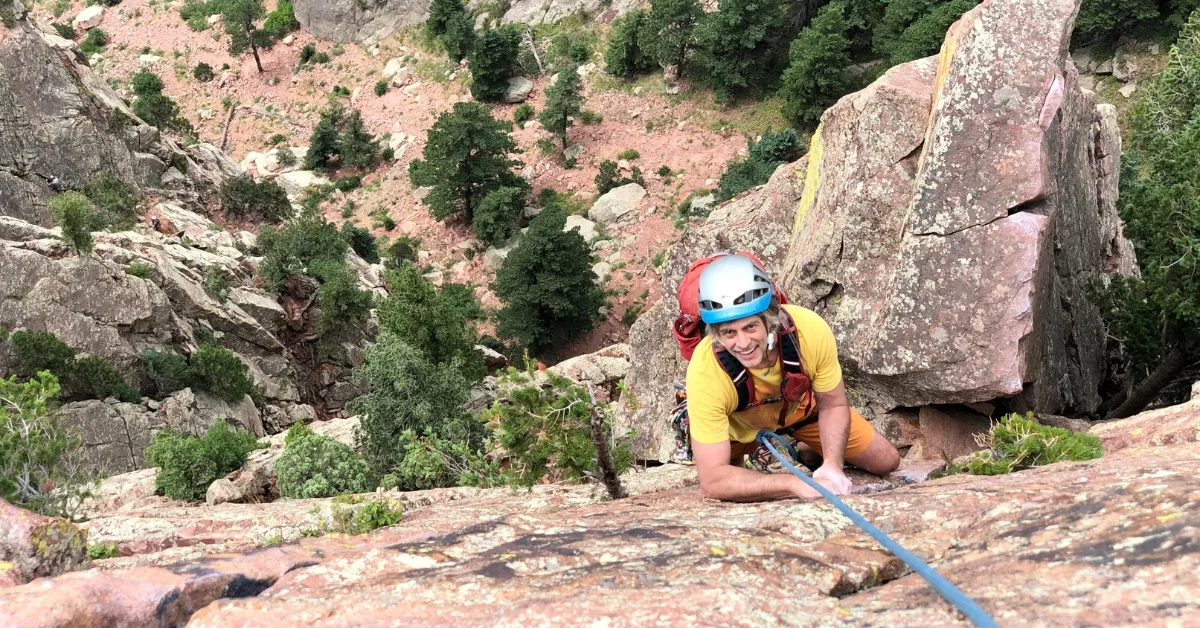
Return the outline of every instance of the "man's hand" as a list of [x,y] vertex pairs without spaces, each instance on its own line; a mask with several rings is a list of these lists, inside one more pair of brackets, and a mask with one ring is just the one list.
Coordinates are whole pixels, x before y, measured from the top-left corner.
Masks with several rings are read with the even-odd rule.
[[828,464],[824,464],[813,474],[813,478],[828,489],[835,495],[840,495],[849,494],[853,485],[842,469]]

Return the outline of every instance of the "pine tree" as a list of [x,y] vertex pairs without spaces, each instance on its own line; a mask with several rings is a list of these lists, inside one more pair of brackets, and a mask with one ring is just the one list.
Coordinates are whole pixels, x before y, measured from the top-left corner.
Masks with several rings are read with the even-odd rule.
[[419,351],[432,363],[445,367],[455,364],[467,379],[473,382],[483,377],[484,367],[481,356],[473,350],[476,340],[475,332],[456,302],[445,298],[414,264],[405,264],[396,270],[388,272],[386,277],[390,295],[378,304],[378,316],[381,331],[392,334]]
[[321,118],[315,127],[309,141],[309,148],[303,164],[303,169],[310,170],[328,167],[331,158],[340,154],[341,148],[341,141],[337,126],[341,116],[341,109],[337,107],[332,107],[321,114]]
[[849,26],[844,18],[845,2],[837,1],[826,5],[791,44],[790,63],[782,78],[782,85],[778,93],[785,100],[781,111],[786,118],[796,124],[816,123],[826,109],[852,88],[852,83],[844,70],[852,63],[849,53],[851,42],[846,36]]
[[264,72],[259,55],[259,49],[269,49],[274,46],[275,38],[267,31],[259,28],[255,23],[266,16],[263,0],[229,0],[223,12],[223,19],[225,31],[229,36],[228,52],[237,56],[249,49],[253,54],[259,73]]
[[461,0],[434,0],[430,4],[430,15],[425,24],[429,35],[442,42],[450,59],[457,62],[470,53],[474,40],[473,22]]
[[520,31],[510,26],[487,30],[482,36],[476,39],[470,60],[470,66],[473,79],[471,89],[472,95],[477,101],[493,102],[502,100],[507,89],[508,83],[513,74],[513,68],[519,57]]
[[712,87],[720,100],[728,100],[744,90],[764,87],[777,70],[779,63],[773,54],[783,33],[786,15],[782,5],[776,0],[723,0],[717,12],[705,15],[696,29],[698,60],[701,71],[698,76]]
[[640,44],[640,33],[645,26],[647,15],[644,10],[634,10],[614,21],[604,57],[605,71],[611,75],[626,78],[636,73],[650,68],[653,61],[648,52],[643,50]]
[[508,240],[516,229],[516,222],[524,208],[526,191],[520,188],[508,187],[501,187],[487,194],[479,204],[474,216],[472,227],[477,237],[487,244],[499,244]]
[[539,122],[549,131],[559,137],[563,149],[566,149],[568,140],[567,131],[573,123],[571,118],[579,115],[585,102],[582,93],[582,84],[575,64],[570,64],[559,71],[558,78],[546,92],[546,103],[538,118]]
[[372,168],[379,162],[380,150],[378,141],[373,134],[366,131],[361,114],[358,110],[354,110],[346,121],[340,140],[341,165],[346,166],[355,166],[363,168]]
[[504,186],[528,190],[528,184],[512,171],[522,163],[509,157],[518,148],[509,132],[510,123],[493,119],[487,106],[472,102],[455,103],[450,112],[442,113],[429,131],[422,159],[415,160],[410,164],[409,173],[414,186],[433,186],[432,192],[423,200],[435,218],[442,219],[461,214],[469,224],[474,221],[474,209],[488,192]]
[[591,267],[591,251],[577,230],[563,233],[567,217],[559,211],[546,210],[536,217],[516,248],[511,252],[498,272],[492,289],[505,305],[498,315],[498,333],[503,337],[517,339],[535,355],[545,355],[557,345],[591,329],[599,317],[599,309],[605,303],[603,292]]
[[76,251],[79,256],[87,256],[93,250],[93,239],[91,233],[95,217],[95,209],[86,196],[78,192],[67,192],[53,198],[50,202],[50,207],[56,224],[62,229],[63,237]]
[[639,45],[644,54],[655,60],[664,69],[676,64],[682,71],[689,53],[696,45],[694,29],[704,15],[702,8],[696,0],[653,0],[648,14],[639,34]]

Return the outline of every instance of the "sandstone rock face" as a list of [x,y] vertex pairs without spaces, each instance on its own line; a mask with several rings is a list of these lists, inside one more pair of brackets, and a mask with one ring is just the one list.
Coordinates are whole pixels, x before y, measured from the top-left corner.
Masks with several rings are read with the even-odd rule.
[[295,16],[304,30],[320,38],[343,43],[353,41],[368,46],[375,44],[403,27],[423,22],[428,16],[429,0],[398,0],[357,2],[353,0],[300,0],[294,4]]
[[597,223],[603,225],[612,224],[626,214],[634,210],[636,206],[646,195],[645,189],[637,183],[630,183],[611,190],[598,198],[588,212],[588,217]]
[[682,381],[686,370],[671,332],[671,324],[679,310],[675,296],[679,282],[694,259],[725,250],[750,250],[755,252],[774,276],[778,275],[787,252],[786,235],[792,223],[796,203],[800,197],[807,159],[803,158],[796,163],[781,166],[766,184],[714,209],[704,224],[692,226],[674,247],[659,270],[663,297],[634,323],[630,332],[630,372],[626,380],[637,403],[618,403],[614,419],[616,433],[635,432],[631,445],[636,458],[665,461],[670,459],[674,446],[674,431],[668,420],[675,403],[674,382]]
[[1066,52],[1075,5],[1071,0],[992,0],[967,13],[948,33],[942,56],[899,66],[862,92],[846,97],[825,113],[810,150],[805,188],[782,281],[794,301],[818,311],[834,327],[849,388],[862,400],[887,407],[984,401],[1021,395],[1031,408],[1051,413],[1095,410],[1103,371],[1104,332],[1097,310],[1084,298],[1087,285],[1109,271],[1126,246],[1115,211],[1115,196],[1102,193],[1115,183],[1119,139],[1111,122],[1112,109],[1098,106],[1095,95],[1081,89]]
[[602,14],[608,19],[627,12],[643,4],[638,0],[552,0],[548,2],[544,0],[515,0],[501,18],[503,24],[547,24],[556,22],[573,14],[580,13],[591,15]]
[[[963,625],[963,619],[924,582],[822,500],[737,504],[703,499],[691,467],[667,465],[624,476],[632,498],[603,502],[596,486],[539,486],[528,492],[461,488],[393,494],[406,507],[403,521],[362,537],[297,538],[298,530],[327,513],[328,500],[176,508],[95,519],[86,525],[99,542],[117,542],[123,557],[105,561],[104,568],[66,575],[0,591],[0,624],[21,626],[138,625],[150,616],[199,627],[240,625],[555,624],[581,617],[614,625],[677,624],[699,616],[713,623],[815,625]],[[1200,498],[1193,486],[1200,467],[1200,444],[1192,442],[1108,453],[1101,460],[1059,464],[1004,476],[955,476],[876,494],[848,496],[847,503],[906,547],[925,558],[1001,623],[1136,625],[1168,624],[1200,613],[1200,599],[1185,593],[1200,588]],[[243,554],[213,554],[263,544],[267,536],[285,538],[285,544]],[[1174,410],[1196,423],[1200,413],[1194,406]]]
[[14,506],[0,498],[0,589],[23,584],[37,578],[45,578],[60,575],[87,563],[87,533],[64,519],[46,517]]
[[85,7],[72,21],[72,26],[77,29],[86,30],[97,26],[102,23],[104,14],[104,7],[99,5]]
[[[0,111],[6,112],[0,120],[0,216],[9,216],[47,227],[52,223],[46,202],[53,194],[46,181],[57,176],[68,189],[81,189],[97,172],[112,171],[129,184],[144,188],[165,188],[161,180],[173,158],[189,160],[188,174],[176,183],[187,188],[193,185],[215,185],[225,178],[203,164],[194,162],[184,149],[138,119],[104,81],[97,77],[75,52],[58,48],[47,34],[24,19],[17,19],[0,40]],[[85,13],[103,11],[101,6],[85,8]]]
[[559,363],[549,368],[549,371],[583,384],[588,387],[604,402],[616,398],[616,384],[629,375],[630,365],[629,359],[630,349],[628,344],[616,344],[592,353],[578,356]]

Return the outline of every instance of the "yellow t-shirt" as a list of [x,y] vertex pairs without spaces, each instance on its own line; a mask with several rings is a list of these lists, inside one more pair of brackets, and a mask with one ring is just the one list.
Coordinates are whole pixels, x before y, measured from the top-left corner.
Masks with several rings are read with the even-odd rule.
[[[689,364],[686,377],[687,400],[691,437],[695,442],[709,444],[730,440],[747,443],[753,442],[759,429],[777,429],[781,402],[761,405],[735,414],[738,399],[736,389],[713,352],[711,336],[706,336],[697,347]],[[803,369],[812,381],[812,389],[816,392],[828,392],[836,388],[842,380],[835,339],[829,325],[813,311],[795,305],[783,305],[797,327]],[[758,400],[779,396],[783,375],[779,360],[769,369],[750,369]],[[789,417],[797,420],[812,413],[814,407],[802,407],[797,401],[789,411]]]

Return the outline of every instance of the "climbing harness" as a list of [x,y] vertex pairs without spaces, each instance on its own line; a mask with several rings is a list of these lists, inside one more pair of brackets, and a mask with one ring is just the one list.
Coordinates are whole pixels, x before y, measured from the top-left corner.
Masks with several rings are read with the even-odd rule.
[[899,558],[915,572],[922,576],[943,598],[966,616],[975,626],[991,628],[998,624],[977,604],[927,564],[897,543],[881,530],[869,522],[826,488],[802,472],[782,456],[770,442],[773,437],[787,449],[793,460],[799,459],[794,449],[779,435],[762,429],[755,438],[788,470],[818,492],[856,525],[866,532],[892,554]]

